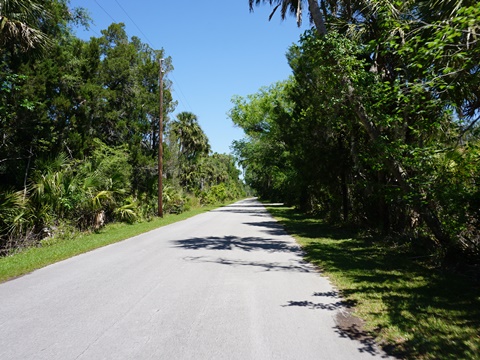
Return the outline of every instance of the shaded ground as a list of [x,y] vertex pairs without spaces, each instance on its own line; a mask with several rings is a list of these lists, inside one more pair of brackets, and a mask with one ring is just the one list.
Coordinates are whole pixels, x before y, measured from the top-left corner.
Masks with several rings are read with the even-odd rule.
[[[338,332],[343,336],[361,341],[367,348],[376,336],[385,341],[385,349],[405,358],[418,359],[480,359],[480,290],[469,279],[451,274],[432,268],[415,256],[408,247],[362,238],[350,230],[336,228],[325,225],[321,221],[303,216],[286,207],[277,207],[268,208],[274,216],[279,217],[287,230],[298,238],[306,254],[305,258],[323,269],[340,289],[341,295],[353,306],[349,311],[341,313],[337,318]],[[352,316],[351,312],[365,319],[366,323]],[[315,303],[303,305],[314,307]]]

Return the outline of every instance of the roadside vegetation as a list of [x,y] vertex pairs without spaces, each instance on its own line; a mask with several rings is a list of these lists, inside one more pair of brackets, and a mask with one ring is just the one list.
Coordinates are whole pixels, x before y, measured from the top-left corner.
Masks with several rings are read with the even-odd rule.
[[288,232],[294,236],[305,251],[305,259],[318,266],[322,273],[328,276],[354,315],[365,321],[363,329],[356,328],[344,329],[345,333],[355,338],[370,336],[376,338],[387,351],[406,359],[480,359],[480,284],[467,274],[453,274],[441,268],[425,249],[419,249],[410,243],[369,236],[349,228],[329,225],[315,217],[306,215],[290,207],[267,206],[267,208],[285,227]]
[[[163,214],[179,214],[199,207],[226,202],[243,197],[245,190],[232,155],[213,153],[196,115],[190,112],[173,113],[177,104],[172,98],[168,72],[173,70],[172,60],[163,49],[153,49],[135,36],[128,37],[123,23],[113,23],[98,36],[85,41],[75,37],[73,26],[88,26],[90,20],[84,8],[71,9],[66,0],[28,0],[0,1],[0,256],[7,256],[25,249],[43,247],[56,239],[97,231],[107,224],[149,222],[158,214],[159,84],[160,59],[165,57],[164,68],[167,77],[164,82],[163,199]],[[26,251],[37,254],[39,250]]]
[[179,214],[168,214],[161,218],[156,217],[149,221],[131,224],[118,222],[108,224],[104,227],[96,232],[85,233],[77,232],[67,232],[58,234],[54,237],[50,237],[42,239],[34,248],[33,246],[0,258],[0,282],[8,280],[28,273],[35,270],[62,260],[111,244],[118,242],[175,222],[181,221],[193,216],[203,213],[220,206],[220,204],[194,208]]
[[480,9],[477,1],[434,0],[392,1],[315,1],[301,2],[292,0],[250,1],[251,7],[262,4],[277,5],[282,17],[295,13],[299,21],[305,6],[315,25],[286,54],[294,75],[246,97],[234,97],[230,118],[245,131],[245,138],[233,145],[243,167],[246,181],[260,197],[285,204],[290,207],[270,207],[271,211],[304,248],[307,260],[319,266],[337,287],[355,316],[365,321],[363,331],[353,327],[343,333],[354,338],[371,335],[393,353],[409,359],[480,359],[480,205],[480,100],[480,30]]
[[[234,150],[244,169],[245,182],[262,198],[289,206],[269,208],[304,248],[307,259],[320,267],[338,288],[355,315],[365,320],[364,331],[380,340],[395,353],[410,359],[480,359],[480,354],[480,148],[480,8],[477,0],[348,1],[249,0],[250,7],[268,5],[284,19],[293,14],[299,23],[308,16],[313,25],[286,54],[293,73],[291,77],[244,97],[234,96],[230,117],[245,133],[245,138],[234,143]],[[346,335],[361,339],[362,333],[353,328]]]
[[414,246],[418,243],[426,244],[447,267],[465,271],[480,271],[480,67],[480,8],[477,0],[348,1],[284,0],[272,1],[250,0],[251,7],[262,4],[274,5],[283,17],[296,13],[298,22],[307,13],[316,25],[289,48],[287,58],[293,73],[290,78],[260,89],[257,93],[243,97],[234,97],[230,117],[245,133],[244,139],[235,142],[234,150],[244,168],[245,180],[261,197],[295,206],[305,212],[319,215],[330,222],[353,225],[373,233],[410,242]]

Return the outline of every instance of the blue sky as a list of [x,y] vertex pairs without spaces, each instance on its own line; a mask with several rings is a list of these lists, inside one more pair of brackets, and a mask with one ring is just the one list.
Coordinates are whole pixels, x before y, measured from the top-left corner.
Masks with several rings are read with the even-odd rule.
[[163,48],[167,56],[172,56],[174,71],[166,75],[173,83],[173,98],[179,102],[176,110],[170,117],[181,111],[190,111],[198,116],[201,127],[207,135],[214,152],[229,153],[232,141],[243,136],[241,129],[235,128],[226,113],[232,108],[231,99],[233,95],[245,96],[256,92],[259,88],[288,78],[291,73],[285,55],[290,45],[298,41],[300,36],[309,26],[308,21],[299,30],[293,17],[283,22],[277,14],[269,23],[268,17],[272,9],[267,5],[256,7],[253,13],[249,13],[248,0],[217,0],[209,1],[187,0],[182,1],[152,0],[71,0],[69,4],[73,7],[83,7],[88,10],[94,23],[88,32],[77,30],[77,36],[87,39],[100,36],[100,31],[113,22],[124,22],[128,36],[137,36],[155,49]]

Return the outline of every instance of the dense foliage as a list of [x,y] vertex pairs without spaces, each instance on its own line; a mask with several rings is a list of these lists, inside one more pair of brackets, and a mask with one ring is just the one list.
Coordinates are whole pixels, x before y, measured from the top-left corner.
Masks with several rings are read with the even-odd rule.
[[[316,29],[305,33],[298,44],[291,47],[287,56],[293,72],[292,78],[264,89],[246,98],[235,97],[230,115],[233,121],[245,130],[246,138],[235,144],[236,152],[244,168],[246,180],[261,196],[288,202],[305,210],[319,213],[333,221],[355,223],[373,231],[406,239],[435,249],[448,262],[476,263],[480,255],[480,190],[479,186],[480,158],[478,121],[480,114],[480,8],[476,1],[438,1],[434,0],[390,1],[366,0],[352,2],[308,1],[311,17],[315,4],[321,11],[317,14],[326,21],[326,28],[321,30],[315,21]],[[266,3],[278,3],[285,9],[295,12],[300,2],[286,0]]]
[[[158,174],[159,59],[166,57],[164,71],[173,70],[172,60],[161,50],[155,50],[136,37],[128,37],[122,23],[112,24],[98,36],[86,41],[76,38],[71,27],[75,23],[88,23],[84,9],[69,9],[67,0],[36,1],[32,0],[0,1],[0,252],[35,243],[41,238],[73,228],[90,229],[99,227],[106,221],[133,221],[150,218],[156,214]],[[175,108],[170,89],[171,84],[167,79],[164,83],[165,153],[164,172],[166,176],[164,194],[165,212],[181,212],[191,206],[230,200],[242,196],[243,188],[232,155],[211,154],[207,139],[193,113],[180,113],[175,121],[168,118]]]

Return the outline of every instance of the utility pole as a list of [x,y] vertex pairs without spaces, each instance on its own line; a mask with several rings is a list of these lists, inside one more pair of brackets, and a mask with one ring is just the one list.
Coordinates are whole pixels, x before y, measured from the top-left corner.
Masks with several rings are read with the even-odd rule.
[[159,74],[159,122],[158,150],[158,216],[163,218],[163,65],[164,59],[160,59],[159,62],[160,67]]

